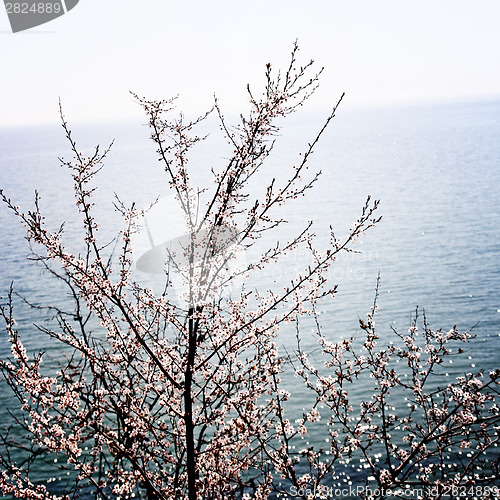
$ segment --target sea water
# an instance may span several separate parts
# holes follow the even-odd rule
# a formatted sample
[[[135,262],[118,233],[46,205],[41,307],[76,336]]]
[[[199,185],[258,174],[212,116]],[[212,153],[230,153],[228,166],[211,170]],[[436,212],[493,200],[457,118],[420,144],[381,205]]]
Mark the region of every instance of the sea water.
[[[313,219],[316,247],[327,249],[330,225],[341,239],[359,216],[367,196],[380,200],[381,222],[353,244],[355,252],[342,255],[327,275],[331,283],[339,285],[336,298],[320,305],[321,330],[332,342],[359,333],[358,319],[364,317],[372,305],[379,274],[377,329],[382,341],[390,341],[393,327],[404,333],[417,306],[424,311],[432,328],[472,330],[476,336],[467,354],[448,368],[452,377],[483,367],[487,372],[499,366],[500,326],[500,102],[477,102],[339,112],[315,148],[309,163],[311,173],[321,169],[323,175],[306,196],[291,204],[283,213],[288,222],[245,257],[246,261],[277,240],[286,241]],[[66,245],[77,252],[80,220],[73,203],[70,173],[61,165],[57,157],[73,157],[60,126],[4,128],[0,130],[0,187],[24,212],[32,208],[35,189],[41,194],[40,206],[49,227],[56,230],[64,220]],[[106,239],[119,232],[122,220],[112,206],[115,193],[127,204],[144,207],[158,197],[170,196],[167,178],[155,156],[155,148],[144,124],[100,124],[74,124],[73,135],[82,151],[89,155],[97,142],[103,147],[115,140],[96,181],[96,215]],[[0,295],[5,296],[12,282],[15,290],[35,304],[64,303],[65,290],[48,278],[39,265],[29,260],[30,252],[21,224],[5,206],[0,206]],[[315,136],[327,114],[296,113],[283,123],[272,155],[263,166],[252,196],[272,178],[283,181]],[[210,170],[223,168],[231,152],[215,125],[206,141],[193,156],[191,180],[196,187],[213,187]],[[32,324],[42,321],[38,312],[16,299],[16,320],[29,351],[46,351],[49,359],[57,359],[57,350]],[[299,253],[281,264],[264,269],[248,286],[264,289],[285,286],[307,263],[307,253]],[[291,402],[300,412],[309,402],[307,391],[298,389],[297,380],[290,377],[283,382],[292,392]],[[290,351],[295,347],[295,331],[285,329],[278,334],[277,344]],[[313,351],[316,343],[307,320],[302,330],[302,346]],[[18,403],[2,385],[1,407],[10,409]],[[11,355],[4,329],[0,335],[0,354],[3,359]],[[134,271],[134,278],[145,285],[155,287],[155,277]],[[364,386],[352,387],[356,397],[369,397]],[[157,228],[159,241],[168,234],[168,226]],[[2,410],[2,427],[8,426],[9,416]]]

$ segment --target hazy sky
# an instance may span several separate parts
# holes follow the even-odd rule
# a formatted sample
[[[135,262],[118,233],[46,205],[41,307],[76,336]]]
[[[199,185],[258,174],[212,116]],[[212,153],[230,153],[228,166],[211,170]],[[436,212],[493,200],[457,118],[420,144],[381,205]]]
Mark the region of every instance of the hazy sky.
[[[0,125],[57,121],[58,97],[62,99],[67,116],[72,121],[132,118],[143,119],[141,111],[131,98],[128,89],[155,99],[180,94],[180,106],[193,112],[211,107],[214,91],[226,109],[238,111],[246,105],[245,87],[247,83],[259,85],[267,61],[279,66],[286,62],[294,40],[298,38],[304,62],[312,58],[325,68],[322,86],[311,103],[312,107],[331,107],[343,90],[347,95],[345,106],[357,106],[500,97],[500,0],[254,0],[250,1],[226,0],[181,1],[81,0],[73,10],[56,20],[28,31],[12,35],[5,10],[0,5]]]

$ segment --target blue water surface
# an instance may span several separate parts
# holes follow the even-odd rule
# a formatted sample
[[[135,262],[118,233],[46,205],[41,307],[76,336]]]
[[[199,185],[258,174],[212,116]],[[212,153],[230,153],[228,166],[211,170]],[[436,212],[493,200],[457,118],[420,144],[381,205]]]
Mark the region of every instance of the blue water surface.
[[[313,219],[318,248],[327,248],[330,223],[338,236],[346,235],[351,224],[357,219],[367,195],[380,200],[381,222],[355,243],[354,248],[360,252],[343,255],[328,274],[332,283],[338,284],[338,297],[321,305],[323,332],[333,341],[350,336],[358,330],[358,317],[364,317],[372,305],[377,278],[380,273],[377,326],[383,341],[390,340],[392,326],[404,332],[416,307],[424,309],[431,327],[448,329],[455,325],[463,332],[472,329],[476,336],[467,355],[449,369],[455,376],[483,366],[487,371],[499,366],[500,318],[500,102],[478,102],[343,112],[342,108],[316,148],[310,163],[311,171],[322,170],[322,176],[311,192],[284,211],[289,222],[260,246],[287,238]],[[72,154],[59,126],[0,129],[0,188],[26,211],[32,207],[34,189],[40,192],[42,209],[49,227],[56,229],[65,220],[68,247],[77,249],[80,221],[72,200],[72,182],[68,172],[59,164],[58,157],[71,158]],[[125,203],[143,206],[168,192],[168,184],[144,124],[123,124],[75,124],[72,131],[82,150],[88,155],[97,142],[105,147],[111,140],[115,141],[98,179],[96,215],[106,238],[113,238],[122,223],[112,204],[115,191]],[[65,302],[63,287],[51,282],[39,266],[28,260],[29,250],[20,222],[4,206],[0,206],[0,295],[5,296],[12,281],[16,291],[37,303]],[[274,152],[254,186],[256,194],[271,177],[283,178],[320,127],[326,115],[297,113],[283,123]],[[191,163],[193,184],[202,187],[211,184],[210,168],[221,169],[229,152],[216,126],[206,125],[212,133],[195,154]],[[57,360],[57,349],[31,325],[40,320],[37,312],[17,301],[17,322],[29,349],[46,351]],[[264,270],[249,286],[267,287],[285,285],[307,260],[307,254],[299,254],[283,264]],[[307,392],[297,389],[297,381],[291,378],[284,381],[292,390],[292,402],[300,409],[307,404]],[[294,348],[295,332],[285,330],[278,335],[278,343],[289,350]],[[5,331],[0,334],[0,357],[8,357],[10,352]],[[11,407],[15,402],[8,391],[1,394],[2,407]],[[314,348],[314,339],[304,329],[304,346]],[[153,286],[149,277],[137,272],[133,275],[147,286]],[[363,395],[363,387],[354,389]]]

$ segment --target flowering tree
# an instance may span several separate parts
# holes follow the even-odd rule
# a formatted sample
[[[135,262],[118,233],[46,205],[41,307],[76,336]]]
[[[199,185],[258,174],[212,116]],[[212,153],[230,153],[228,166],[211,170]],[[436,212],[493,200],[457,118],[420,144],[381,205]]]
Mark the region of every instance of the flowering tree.
[[[16,421],[28,436],[27,444],[6,433],[3,437],[1,486],[4,494],[20,498],[130,498],[167,499],[266,498],[278,494],[307,499],[330,490],[349,461],[362,465],[356,475],[365,488],[357,493],[369,497],[374,486],[382,497],[390,488],[421,487],[433,499],[465,487],[486,487],[495,481],[498,464],[489,452],[496,444],[498,372],[469,374],[441,386],[438,367],[445,357],[460,353],[453,345],[468,341],[471,335],[431,330],[425,320],[420,333],[416,321],[405,335],[394,332],[395,342],[384,348],[378,346],[374,320],[376,302],[366,320],[360,320],[360,335],[334,344],[323,330],[316,312],[317,304],[334,296],[336,289],[328,284],[326,274],[341,252],[349,251],[355,239],[380,220],[375,214],[378,204],[368,198],[357,221],[342,240],[331,231],[329,249],[315,248],[312,221],[285,243],[277,243],[241,268],[227,271],[237,253],[251,247],[266,233],[283,224],[279,208],[312,189],[321,172],[307,176],[308,162],[318,141],[334,117],[337,105],[285,179],[271,178],[257,199],[249,197],[249,186],[272,151],[279,120],[294,112],[315,91],[321,71],[311,74],[313,62],[298,66],[296,44],[285,72],[276,75],[267,64],[265,91],[258,99],[249,88],[250,112],[236,127],[229,127],[216,100],[213,110],[233,151],[224,168],[213,172],[214,188],[204,202],[192,183],[188,162],[190,151],[202,139],[193,132],[208,114],[193,121],[169,118],[175,101],[151,101],[134,95],[148,116],[151,135],[171,187],[185,217],[186,235],[175,252],[164,248],[152,249],[165,263],[165,292],[157,295],[132,279],[132,238],[144,214],[134,206],[117,205],[124,218],[119,254],[110,256],[108,242],[102,242],[93,209],[94,180],[109,150],[85,156],[80,153],[61,111],[63,125],[75,159],[64,162],[73,177],[75,199],[85,232],[81,253],[71,253],[64,244],[64,232],[47,229],[36,196],[34,209],[25,213],[1,193],[3,200],[25,225],[29,240],[38,246],[37,260],[68,289],[72,302],[63,308],[51,306],[55,323],[37,328],[61,347],[66,359],[54,371],[42,369],[42,353],[29,356],[15,322],[12,289],[0,308],[11,345],[11,357],[0,361],[0,367],[24,414]],[[301,247],[309,253],[311,262],[284,287],[271,290],[248,290],[242,284],[237,295],[226,296],[224,289],[238,278],[244,280]],[[46,460],[68,473],[71,480],[63,493],[36,482],[33,464]],[[298,414],[287,404],[290,396],[281,383],[287,370],[302,380],[311,395],[310,407]],[[314,362],[301,346],[300,320],[312,318],[323,359]],[[280,352],[276,335],[284,327],[297,329],[297,352]],[[367,399],[356,401],[348,391],[355,381],[370,382],[374,388]],[[175,273],[184,281],[186,292],[178,298],[169,293],[170,275]],[[303,437],[318,428],[325,446],[303,446]],[[20,462],[14,452],[20,449],[27,458]]]

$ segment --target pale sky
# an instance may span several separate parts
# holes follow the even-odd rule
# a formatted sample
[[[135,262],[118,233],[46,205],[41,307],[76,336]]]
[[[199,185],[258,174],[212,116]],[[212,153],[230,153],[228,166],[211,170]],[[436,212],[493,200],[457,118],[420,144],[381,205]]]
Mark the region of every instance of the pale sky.
[[[5,10],[0,4],[0,126],[58,121],[58,100],[60,96],[70,122],[131,119],[143,120],[142,112],[129,95],[129,90],[151,98],[166,98],[180,93],[180,107],[193,113],[210,108],[215,92],[226,110],[239,112],[246,110],[245,84],[260,84],[267,61],[278,67],[285,64],[295,39],[299,40],[303,61],[314,60],[325,69],[321,87],[310,104],[312,108],[331,108],[342,91],[346,92],[345,106],[352,107],[500,98],[500,0],[281,0],[208,0],[184,1],[80,0],[79,4],[64,16],[32,30],[12,35]]]

